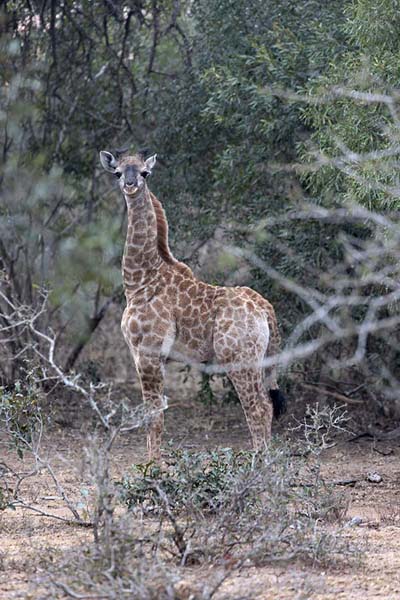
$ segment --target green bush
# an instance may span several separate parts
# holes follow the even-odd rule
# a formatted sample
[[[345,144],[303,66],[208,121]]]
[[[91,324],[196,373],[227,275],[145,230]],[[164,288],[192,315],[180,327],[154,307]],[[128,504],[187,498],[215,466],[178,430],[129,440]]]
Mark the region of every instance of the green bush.
[[[29,371],[23,384],[18,379],[10,390],[0,386],[0,419],[1,429],[7,432],[20,458],[23,458],[23,454],[25,446],[25,441],[29,443],[32,439],[33,433],[42,425],[42,398],[40,389],[37,383],[34,371]]]
[[[156,516],[163,525],[165,543],[174,549],[182,562],[221,561],[227,553],[234,562],[246,559],[255,564],[278,560],[287,560],[294,557],[321,562],[327,561],[330,552],[345,551],[346,544],[340,535],[340,527],[327,531],[327,522],[340,521],[345,504],[344,497],[321,478],[318,461],[307,457],[309,451],[292,453],[287,444],[276,442],[260,455],[228,449],[205,452],[190,452],[182,451],[170,453],[163,468],[151,464],[134,466],[133,472],[117,484],[121,499],[133,511]]]
[[[228,489],[233,477],[250,470],[252,462],[252,453],[243,451],[235,453],[231,448],[216,451],[193,453],[187,451],[177,450],[171,451],[168,457],[168,469],[152,463],[134,465],[132,474],[125,477],[119,485],[122,500],[131,508],[140,505],[148,511],[155,510],[160,503],[159,488],[167,495],[169,504],[173,510],[178,512],[190,502],[193,509],[215,512],[222,505],[224,494]]]

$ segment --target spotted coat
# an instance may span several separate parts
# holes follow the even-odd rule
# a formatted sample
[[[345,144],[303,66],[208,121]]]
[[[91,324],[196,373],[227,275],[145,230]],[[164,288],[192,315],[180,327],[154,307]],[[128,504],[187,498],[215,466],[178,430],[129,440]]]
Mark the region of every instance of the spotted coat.
[[[267,389],[277,390],[276,369],[264,370],[263,363],[265,356],[279,353],[280,339],[274,309],[270,303],[256,292],[246,287],[223,287],[210,285],[197,279],[189,267],[174,258],[168,246],[168,226],[162,205],[149,190],[144,180],[149,164],[140,155],[134,155],[115,162],[115,172],[120,178],[120,184],[127,204],[128,222],[126,241],[122,264],[122,270],[127,305],[122,318],[122,331],[131,352],[140,380],[144,402],[149,414],[147,439],[149,459],[159,459],[165,406],[163,392],[165,362],[168,358],[191,364],[214,363],[222,367],[232,381],[243,407],[255,450],[262,448],[270,437],[273,408]],[[134,183],[127,184],[128,176]]]

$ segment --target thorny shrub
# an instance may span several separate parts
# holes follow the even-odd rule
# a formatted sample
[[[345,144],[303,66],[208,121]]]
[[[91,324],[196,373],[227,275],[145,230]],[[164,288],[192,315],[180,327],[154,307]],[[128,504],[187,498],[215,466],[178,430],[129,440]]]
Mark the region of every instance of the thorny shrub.
[[[119,485],[122,498],[133,511],[156,514],[163,525],[167,526],[165,534],[170,544],[169,551],[175,554],[181,563],[205,561],[240,563],[245,555],[247,563],[263,563],[273,560],[285,560],[297,557],[323,563],[332,552],[344,550],[339,534],[340,528],[326,528],[327,522],[337,521],[342,514],[345,504],[344,497],[336,493],[333,486],[325,483],[321,476],[318,460],[306,458],[306,452],[293,455],[289,445],[275,442],[262,453],[255,455],[250,452],[236,452],[231,449],[196,453],[177,451],[171,453],[165,469],[155,465],[135,465],[132,475],[126,477]]]
[[[35,382],[35,378],[32,372],[28,372],[24,382],[16,380],[12,388],[0,387],[0,415],[1,429],[7,432],[9,437],[16,449],[19,457],[23,458],[23,439],[30,440],[35,429],[37,428],[39,414],[41,417],[41,403],[40,390]]]
[[[23,458],[27,443],[31,442],[35,431],[42,425],[41,398],[33,370],[28,370],[24,382],[16,380],[12,387],[7,387],[0,386],[0,431],[3,435],[1,443],[16,451],[19,458]],[[13,486],[10,486],[8,465],[1,460],[0,465],[0,511],[9,508],[14,508],[14,493]]]
[[[348,413],[346,405],[335,405],[331,406],[327,405],[321,406],[318,402],[313,405],[307,405],[303,419],[291,430],[296,431],[300,431],[303,435],[301,442],[302,446],[307,453],[315,454],[319,455],[324,450],[334,445],[334,438],[339,433],[350,432],[349,424],[351,420],[351,416]]]
[[[121,481],[97,484],[99,496],[106,494],[105,500],[97,499],[109,517],[100,519],[94,543],[48,567],[51,578],[48,598],[86,596],[107,598],[180,598],[183,582],[191,581],[193,571],[187,568],[210,566],[209,576],[189,592],[192,598],[211,598],[226,578],[244,567],[299,559],[322,565],[343,557],[347,559],[356,553],[345,534],[347,524],[342,524],[347,501],[343,493],[322,478],[320,470],[320,455],[321,437],[307,435],[302,444],[298,441],[273,440],[266,450],[258,454],[226,448],[216,451],[189,452],[182,450],[170,450],[162,466],[153,463],[136,465]],[[128,507],[127,512],[117,508],[117,501]],[[338,425],[337,414],[336,409],[331,420]],[[311,442],[316,447],[310,452]]]
[[[42,582],[47,590],[43,597],[49,600],[68,597],[77,598],[131,599],[152,600],[175,598],[174,585],[179,578],[173,565],[169,565],[159,556],[154,541],[157,537],[137,522],[127,519],[125,515],[113,521],[111,536],[106,540],[102,535],[97,543],[84,546],[83,551],[74,550],[65,554],[55,562],[51,559],[43,565],[47,573],[46,579]]]

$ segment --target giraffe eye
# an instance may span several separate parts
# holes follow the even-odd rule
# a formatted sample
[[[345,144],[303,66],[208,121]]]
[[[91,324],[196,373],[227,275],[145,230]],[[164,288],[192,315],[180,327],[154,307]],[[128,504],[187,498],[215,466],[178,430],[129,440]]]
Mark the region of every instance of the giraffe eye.
[[[144,179],[149,175],[149,172],[147,171],[143,171],[142,170],[141,175]]]
[[[122,175],[122,173],[117,171],[116,173],[115,171],[115,176],[119,179]]]

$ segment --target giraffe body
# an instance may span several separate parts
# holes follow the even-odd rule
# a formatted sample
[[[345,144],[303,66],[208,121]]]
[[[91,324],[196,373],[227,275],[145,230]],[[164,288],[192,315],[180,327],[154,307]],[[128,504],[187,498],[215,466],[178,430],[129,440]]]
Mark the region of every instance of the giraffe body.
[[[163,393],[165,364],[168,358],[185,363],[216,363],[224,369],[234,385],[243,407],[255,449],[261,449],[271,436],[271,425],[274,407],[266,389],[278,390],[275,367],[266,372],[262,364],[265,356],[278,353],[280,340],[273,306],[258,293],[246,287],[222,287],[210,285],[197,279],[189,267],[173,258],[168,246],[168,225],[161,204],[149,190],[145,181],[155,161],[155,157],[145,160],[139,155],[117,160],[110,153],[101,152],[101,161],[104,167],[118,176],[128,209],[128,230],[122,265],[127,305],[122,317],[121,328],[132,355],[141,384],[143,400],[149,414],[147,442],[150,459],[159,459],[165,406]],[[283,398],[274,393],[273,398],[278,405]]]

